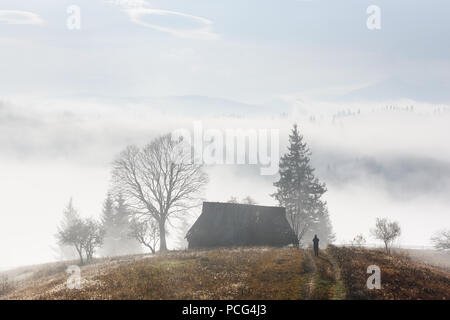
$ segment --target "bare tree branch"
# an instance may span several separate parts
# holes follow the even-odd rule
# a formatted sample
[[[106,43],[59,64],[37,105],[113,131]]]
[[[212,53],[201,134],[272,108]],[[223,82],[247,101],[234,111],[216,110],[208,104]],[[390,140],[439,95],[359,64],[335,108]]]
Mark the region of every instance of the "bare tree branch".
[[[176,217],[199,205],[198,196],[209,179],[200,165],[192,163],[189,153],[183,151],[183,141],[172,141],[171,135],[163,135],[140,149],[134,146],[127,147],[113,163],[113,176],[114,188],[122,194],[130,208],[135,211],[136,217],[149,216],[159,224],[160,244],[160,251],[167,250],[165,235],[166,231],[166,222],[173,217]]]

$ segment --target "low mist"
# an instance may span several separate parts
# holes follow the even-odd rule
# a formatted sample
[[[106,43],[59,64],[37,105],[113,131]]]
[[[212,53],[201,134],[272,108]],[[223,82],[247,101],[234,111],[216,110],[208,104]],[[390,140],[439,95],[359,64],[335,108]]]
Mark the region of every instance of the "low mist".
[[[151,103],[124,102],[120,105],[94,99],[75,101],[4,101],[0,103],[0,191],[2,198],[0,233],[0,268],[57,260],[55,233],[65,205],[71,196],[82,217],[99,217],[110,182],[111,162],[122,149],[131,144],[142,145],[159,135],[181,128],[192,130],[194,121],[202,121],[204,128],[224,130],[232,128],[279,129],[281,155],[285,150],[292,124],[297,123],[312,152],[312,163],[319,178],[327,184],[328,191],[325,195],[338,243],[348,243],[356,234],[363,233],[370,243],[376,243],[369,233],[377,217],[389,217],[399,222],[403,232],[398,244],[405,246],[430,246],[430,236],[443,226],[450,225],[450,202],[447,196],[450,189],[450,152],[448,145],[450,110],[444,106],[423,104],[412,101],[394,101],[376,104],[359,103],[343,104],[285,101],[286,110],[268,112],[261,106],[261,113],[255,112],[255,106],[247,110],[244,106],[233,114],[228,113],[225,105],[217,104],[209,117],[191,116]],[[207,201],[228,201],[232,196],[240,199],[249,196],[261,205],[278,205],[270,195],[274,190],[273,183],[278,176],[262,176],[257,165],[217,165],[205,167],[211,179],[203,196]],[[169,229],[168,248],[182,248],[183,234]],[[194,221],[199,211],[190,212],[187,225]]]

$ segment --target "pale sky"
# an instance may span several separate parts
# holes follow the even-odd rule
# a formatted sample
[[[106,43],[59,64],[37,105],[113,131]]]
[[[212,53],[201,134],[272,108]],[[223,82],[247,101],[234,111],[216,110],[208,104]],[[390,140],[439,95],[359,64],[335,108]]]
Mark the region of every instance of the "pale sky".
[[[75,1],[80,10],[80,30],[68,30],[67,23],[73,13],[66,13],[73,1],[38,1],[2,0],[0,7],[0,21],[1,69],[0,84],[2,96],[29,95],[67,97],[76,95],[123,96],[206,95],[250,102],[270,100],[283,94],[293,93],[313,95],[321,97],[336,94],[344,94],[354,89],[385,82],[389,85],[393,80],[403,94],[425,99],[435,96],[448,102],[450,45],[446,36],[450,30],[447,14],[450,4],[446,1],[376,1],[381,11],[381,30],[369,30],[366,25],[367,16],[366,10],[372,1],[350,0],[343,1],[317,0],[306,1],[286,0],[276,2],[271,0],[227,1],[213,0],[145,1],[141,0]],[[415,92],[418,85],[425,85],[426,91],[417,96]]]
[[[162,1],[126,0],[29,1],[19,0],[0,0],[0,203],[0,268],[54,260],[54,235],[64,206],[71,196],[83,216],[98,216],[109,184],[110,164],[116,154],[129,143],[144,144],[155,136],[183,126],[190,128],[194,120],[203,120],[209,127],[223,129],[234,126],[281,129],[281,143],[285,146],[289,127],[295,122],[299,123],[312,150],[318,173],[329,186],[327,198],[338,241],[343,243],[362,231],[370,240],[369,230],[377,215],[399,220],[404,227],[401,243],[406,245],[428,245],[431,234],[441,228],[450,226],[450,205],[446,195],[450,190],[449,112],[450,94],[449,1],[275,0],[166,0]],[[274,178],[262,177],[250,170],[210,167],[211,181],[205,196],[212,201],[251,194],[259,203],[275,204],[269,196]],[[380,7],[381,30],[368,30],[366,9],[374,3]],[[343,117],[332,124],[333,114],[349,109],[362,112],[358,118]],[[80,9],[80,29],[70,30],[66,23],[73,23],[73,3]],[[385,112],[385,105],[403,107],[415,105],[414,113]],[[327,165],[335,165],[340,169],[338,177],[326,172]],[[243,113],[240,121],[227,115]],[[311,115],[321,121],[309,122]]]

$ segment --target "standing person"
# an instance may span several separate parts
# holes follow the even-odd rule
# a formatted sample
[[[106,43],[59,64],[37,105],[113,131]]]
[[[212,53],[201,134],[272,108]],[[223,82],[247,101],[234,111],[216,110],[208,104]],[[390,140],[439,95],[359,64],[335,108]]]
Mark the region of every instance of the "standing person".
[[[315,235],[312,241],[313,241],[314,253],[317,258],[319,255],[319,238]]]

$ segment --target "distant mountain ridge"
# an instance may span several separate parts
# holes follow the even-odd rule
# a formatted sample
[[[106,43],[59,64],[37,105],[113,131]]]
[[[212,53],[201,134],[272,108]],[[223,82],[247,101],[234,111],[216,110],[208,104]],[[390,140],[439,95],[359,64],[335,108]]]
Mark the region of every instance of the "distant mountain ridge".
[[[292,108],[289,103],[279,99],[272,100],[261,104],[252,104],[225,98],[214,97],[199,95],[188,95],[155,97],[127,97],[99,96],[88,94],[80,94],[74,96],[58,98],[71,98],[85,100],[92,100],[113,105],[121,105],[129,103],[138,105],[142,105],[150,107],[163,113],[192,116],[246,116],[269,115],[278,115],[291,112]]]
[[[349,102],[360,101],[380,101],[406,99],[414,100],[419,102],[438,103],[450,103],[450,85],[437,80],[433,82],[426,82],[416,79],[411,79],[405,80],[397,78],[390,78],[359,89],[357,89],[338,97],[331,97],[328,99],[332,100]]]

